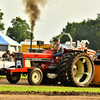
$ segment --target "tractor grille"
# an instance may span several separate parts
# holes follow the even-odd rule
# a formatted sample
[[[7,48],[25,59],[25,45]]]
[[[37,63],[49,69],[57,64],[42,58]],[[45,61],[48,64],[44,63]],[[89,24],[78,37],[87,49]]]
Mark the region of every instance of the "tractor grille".
[[[14,56],[15,58],[20,57],[18,58],[23,58],[23,54],[21,53],[15,53]]]
[[[17,68],[22,68],[23,66],[23,62],[22,58],[15,58],[16,69]]]
[[[14,54],[15,58],[15,62],[16,68],[22,68],[23,66],[23,62],[22,57],[23,59],[23,53],[16,53]]]

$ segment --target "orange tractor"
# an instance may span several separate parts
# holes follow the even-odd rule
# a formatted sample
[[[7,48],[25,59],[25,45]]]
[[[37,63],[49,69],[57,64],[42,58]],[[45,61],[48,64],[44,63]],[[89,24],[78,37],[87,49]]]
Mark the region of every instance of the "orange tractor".
[[[68,33],[63,33],[59,39],[59,43],[60,41],[60,39],[65,35],[69,36],[70,40],[70,42],[65,42],[67,43],[63,44],[62,45],[64,49],[63,55],[60,57],[56,57],[56,59],[54,59],[54,64],[51,63],[51,60],[53,56],[52,50],[50,49],[46,50],[42,53],[15,53],[15,66],[10,67],[12,68],[8,68],[6,69],[7,75],[6,73],[7,79],[10,83],[16,83],[19,81],[21,73],[22,74],[27,74],[28,76],[28,82],[32,85],[38,85],[42,82],[47,83],[47,82],[56,84],[59,80],[63,85],[80,86],[87,86],[90,84],[95,84],[99,83],[100,79],[99,76],[99,67],[96,63],[96,61],[93,62],[94,56],[96,52],[93,50],[87,49],[88,44],[89,44],[88,40],[84,40],[75,42],[72,42],[72,38],[70,34]]]

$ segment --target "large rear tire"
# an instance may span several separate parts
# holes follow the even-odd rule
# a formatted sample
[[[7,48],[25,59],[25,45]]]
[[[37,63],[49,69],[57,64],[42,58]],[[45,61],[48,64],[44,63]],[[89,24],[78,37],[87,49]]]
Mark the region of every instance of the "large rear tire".
[[[64,53],[66,54],[62,55],[63,56],[59,59],[57,68],[57,72],[58,78],[63,85],[69,85],[69,82],[67,73],[69,62],[71,58],[74,54],[75,53]]]
[[[71,85],[72,83],[72,86],[88,86],[91,82],[93,80],[94,72],[94,64],[92,60],[88,54],[84,53],[80,53],[75,55],[74,55],[69,64],[68,69],[68,75],[70,82]]]
[[[61,68],[61,71],[59,72],[62,72],[61,75],[59,75],[62,81],[62,84],[67,85],[67,83],[71,85],[72,86],[88,86],[91,82],[93,78],[94,74],[94,66],[93,62],[88,54],[84,53],[77,53],[73,55],[69,57],[69,59],[67,56],[65,57],[62,57],[63,59],[61,62],[60,68],[59,66],[58,69]],[[67,57],[68,59],[64,62],[64,61],[66,58]],[[69,54],[67,55],[69,56]]]
[[[21,75],[20,73],[13,73],[13,75],[9,74],[6,75],[7,80],[12,84],[13,84],[17,83],[20,79]]]
[[[43,74],[41,70],[38,68],[34,68],[30,70],[28,74],[28,82],[32,85],[38,85],[42,82],[43,78]]]

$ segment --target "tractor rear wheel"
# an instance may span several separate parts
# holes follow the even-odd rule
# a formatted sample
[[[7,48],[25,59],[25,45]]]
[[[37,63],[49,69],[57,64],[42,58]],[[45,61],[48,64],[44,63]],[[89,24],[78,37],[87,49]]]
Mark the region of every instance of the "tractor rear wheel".
[[[73,53],[64,53],[66,54],[62,55],[63,56],[59,59],[57,68],[57,72],[58,78],[63,85],[69,85],[69,82],[67,73],[69,62],[71,59],[71,57],[75,54]]]
[[[61,66],[60,66],[62,74],[58,76],[60,76],[60,78],[62,78],[62,83],[64,83],[64,81],[67,85],[67,81],[71,86],[88,86],[91,82],[93,78],[94,74],[94,66],[93,62],[90,57],[90,56],[85,53],[77,53],[75,54],[70,57],[69,57],[68,61],[67,59],[65,64],[63,60],[61,63]],[[63,66],[63,65],[67,67],[66,68],[64,67]],[[65,59],[66,59],[67,55],[65,58],[63,57]],[[59,67],[58,68],[59,70]],[[65,76],[67,77],[64,77]]]
[[[93,78],[94,74],[94,64],[89,55],[85,53],[81,53],[74,55],[69,64],[68,69],[68,75],[70,82],[71,85],[72,83],[72,86],[88,86],[91,82]]]
[[[9,74],[6,75],[7,80],[12,84],[13,84],[17,83],[20,79],[21,75],[20,73],[13,73],[13,75]]]
[[[43,75],[42,71],[38,68],[34,68],[30,70],[28,76],[28,82],[32,85],[38,85],[42,82],[43,76]]]

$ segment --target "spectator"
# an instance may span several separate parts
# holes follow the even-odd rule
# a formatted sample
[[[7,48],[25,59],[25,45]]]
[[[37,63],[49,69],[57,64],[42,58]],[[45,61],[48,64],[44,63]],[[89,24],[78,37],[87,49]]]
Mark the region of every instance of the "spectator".
[[[2,56],[4,62],[7,57],[7,54],[5,52]]]
[[[2,58],[7,58],[7,53],[4,53],[2,56]]]
[[[6,52],[7,54],[7,58],[10,58],[10,51],[8,49]]]
[[[10,54],[10,59],[14,59],[14,52],[12,52],[11,56]]]

